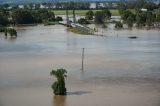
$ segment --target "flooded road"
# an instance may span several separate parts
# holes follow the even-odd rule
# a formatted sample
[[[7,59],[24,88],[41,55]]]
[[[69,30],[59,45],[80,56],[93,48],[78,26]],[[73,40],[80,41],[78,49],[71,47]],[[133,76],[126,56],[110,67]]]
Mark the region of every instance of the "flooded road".
[[[38,26],[25,27],[17,28],[19,36],[15,39],[5,38],[3,34],[0,34],[0,106],[160,106],[160,31],[154,30],[121,30],[117,31],[113,30],[109,27],[108,30],[103,30],[104,37],[97,36],[83,35],[75,34],[67,31],[65,27],[59,25],[51,26],[44,26],[40,25]],[[68,92],[68,96],[54,96],[52,92],[51,85],[54,79],[50,75],[50,70],[64,67],[68,72],[67,74],[66,85]],[[81,64],[82,48],[85,48],[84,71],[81,71]],[[138,39],[129,39],[128,36],[138,36]]]

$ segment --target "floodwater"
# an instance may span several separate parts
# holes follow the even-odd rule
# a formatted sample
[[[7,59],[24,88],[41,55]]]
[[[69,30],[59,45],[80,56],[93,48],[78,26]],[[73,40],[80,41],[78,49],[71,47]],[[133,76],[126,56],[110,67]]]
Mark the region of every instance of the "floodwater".
[[[15,39],[5,38],[1,32],[0,37],[0,106],[160,106],[160,31],[156,30],[122,30],[116,31],[109,27],[108,30],[103,30],[104,36],[79,35],[67,31],[65,27],[59,25],[51,26],[44,26],[41,25],[37,26],[25,27],[17,28],[19,36]],[[58,68],[64,68],[68,71],[66,80],[66,84],[68,95],[66,96],[54,96],[51,88],[54,78],[50,76],[50,70]],[[85,48],[84,67],[83,72],[81,69],[81,64],[82,48]],[[128,36],[138,36],[138,39],[129,39]]]

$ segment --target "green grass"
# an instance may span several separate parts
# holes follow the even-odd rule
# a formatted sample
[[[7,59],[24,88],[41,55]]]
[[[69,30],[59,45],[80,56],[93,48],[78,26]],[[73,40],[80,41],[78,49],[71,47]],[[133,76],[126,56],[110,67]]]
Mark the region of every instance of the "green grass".
[[[116,9],[112,9],[110,10],[113,16],[117,16],[120,15],[118,10]]]
[[[65,15],[66,14],[66,10],[52,10],[55,14],[56,15]],[[88,10],[75,10],[76,15],[85,15],[87,11],[90,11]],[[110,9],[111,12],[113,16],[115,16],[119,15],[119,13],[117,9]],[[95,13],[97,11],[102,11],[100,10],[91,10]],[[69,14],[72,14],[72,10],[69,10]]]
[[[136,11],[133,9],[128,9],[134,14],[136,14]]]

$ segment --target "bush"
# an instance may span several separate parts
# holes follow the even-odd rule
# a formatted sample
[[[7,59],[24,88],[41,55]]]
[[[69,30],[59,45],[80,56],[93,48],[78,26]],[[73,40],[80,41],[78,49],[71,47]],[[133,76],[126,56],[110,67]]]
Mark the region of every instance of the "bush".
[[[7,28],[1,27],[0,28],[0,32],[5,32],[5,29]]]
[[[101,11],[104,13],[105,18],[110,19],[112,14],[111,13],[107,8],[106,10]]]
[[[81,17],[78,21],[79,24],[90,24],[86,19],[82,18]]]
[[[156,20],[158,22],[160,22],[160,12],[158,15],[157,13]]]
[[[129,16],[133,16],[134,19],[136,17],[134,15],[131,11],[127,10],[122,10],[120,14],[122,19],[125,21],[126,21]]]
[[[57,16],[56,19],[56,21],[63,21],[63,18],[59,16]]]
[[[15,29],[11,28],[7,28],[6,32],[8,32],[12,38],[12,36],[17,36],[17,31]]]
[[[123,24],[119,21],[117,23],[116,21],[115,27],[116,29],[120,29],[123,28]]]

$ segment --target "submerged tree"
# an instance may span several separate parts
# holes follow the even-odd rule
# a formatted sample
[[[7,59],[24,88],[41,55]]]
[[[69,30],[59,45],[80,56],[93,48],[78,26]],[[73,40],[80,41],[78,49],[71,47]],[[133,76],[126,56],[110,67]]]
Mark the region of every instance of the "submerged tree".
[[[78,21],[79,24],[91,24],[86,20],[88,19],[82,18],[81,17]]]
[[[8,35],[9,34],[11,38],[16,38],[17,36],[17,31],[15,29],[11,28],[5,28],[4,26],[3,31],[1,28],[1,32],[4,32],[6,38]]]
[[[12,28],[8,28],[7,31],[10,35],[12,37],[17,37],[17,31],[16,30]],[[6,35],[6,32],[5,33]]]
[[[65,77],[67,77],[66,73],[68,72],[64,69],[58,69],[56,70],[52,70],[50,73],[51,76],[55,76],[57,78],[57,82],[56,80],[52,85],[52,88],[55,95],[66,95],[65,81]]]
[[[105,16],[103,12],[104,11],[96,11],[95,16],[95,23],[98,24],[103,24],[104,22]]]
[[[122,24],[119,20],[117,23],[116,21],[115,27],[116,29],[120,29],[123,28],[123,22]]]
[[[88,20],[93,20],[93,18],[94,14],[92,10],[88,10],[90,11],[86,12],[86,14],[85,18]]]
[[[108,9],[107,9],[103,10],[103,11],[105,18],[110,19],[112,14],[111,13]]]
[[[130,14],[127,19],[126,21],[126,25],[127,24],[129,28],[132,28],[134,23],[135,18],[133,17],[136,17],[132,14]]]

